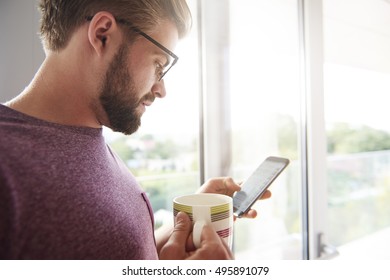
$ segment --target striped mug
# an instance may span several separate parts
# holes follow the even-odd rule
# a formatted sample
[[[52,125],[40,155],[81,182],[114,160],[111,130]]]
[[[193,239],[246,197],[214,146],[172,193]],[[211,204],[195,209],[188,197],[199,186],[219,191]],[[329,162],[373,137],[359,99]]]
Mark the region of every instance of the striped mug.
[[[182,196],[174,198],[173,205],[174,216],[176,217],[177,213],[184,212],[189,216],[193,223],[193,241],[196,248],[200,248],[201,238],[201,233],[204,225],[206,224],[211,225],[220,237],[226,242],[230,249],[232,248],[233,236],[233,221],[232,198],[226,195],[206,193],[196,194]]]

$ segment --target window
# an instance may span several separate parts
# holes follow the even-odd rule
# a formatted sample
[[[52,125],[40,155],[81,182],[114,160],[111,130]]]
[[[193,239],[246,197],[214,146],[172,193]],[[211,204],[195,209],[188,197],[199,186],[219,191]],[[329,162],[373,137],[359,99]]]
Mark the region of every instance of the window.
[[[389,227],[390,197],[390,128],[388,120],[388,95],[390,91],[390,33],[390,2],[384,0],[362,1],[346,1],[324,0],[324,17],[325,61],[324,72],[325,108],[328,154],[327,160],[328,188],[328,213],[329,241],[336,246],[342,246]],[[383,244],[371,244],[371,250],[383,251]],[[354,254],[361,255],[361,248]]]

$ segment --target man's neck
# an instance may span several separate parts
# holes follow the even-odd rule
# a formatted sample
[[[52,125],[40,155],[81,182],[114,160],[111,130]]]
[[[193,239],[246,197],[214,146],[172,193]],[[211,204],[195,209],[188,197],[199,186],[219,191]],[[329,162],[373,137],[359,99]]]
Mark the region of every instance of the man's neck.
[[[95,115],[92,104],[92,94],[89,92],[91,87],[88,86],[88,78],[83,76],[84,71],[79,68],[75,69],[74,65],[79,65],[65,60],[67,57],[56,54],[52,54],[47,57],[32,81],[28,87],[18,96],[6,104],[8,106],[18,111],[37,118],[51,122],[66,125],[94,127],[101,127]]]

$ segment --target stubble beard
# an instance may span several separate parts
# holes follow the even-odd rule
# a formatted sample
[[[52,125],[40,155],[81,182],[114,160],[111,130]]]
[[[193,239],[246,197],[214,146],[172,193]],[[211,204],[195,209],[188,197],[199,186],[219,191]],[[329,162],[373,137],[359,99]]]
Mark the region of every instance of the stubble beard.
[[[106,73],[106,76],[100,94],[100,103],[105,112],[109,122],[108,126],[114,131],[123,133],[127,135],[131,134],[137,131],[141,124],[141,119],[142,113],[137,112],[137,109],[142,101],[138,99],[136,90],[133,79],[129,73],[127,60],[128,54],[128,46],[122,45],[113,59]]]

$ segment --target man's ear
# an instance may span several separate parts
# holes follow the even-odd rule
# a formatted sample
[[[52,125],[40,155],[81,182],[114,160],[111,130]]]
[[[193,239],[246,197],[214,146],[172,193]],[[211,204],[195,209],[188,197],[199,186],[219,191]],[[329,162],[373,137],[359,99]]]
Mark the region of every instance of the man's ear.
[[[118,27],[116,21],[114,17],[111,13],[107,12],[97,12],[93,17],[90,22],[88,30],[88,40],[95,51],[100,57],[104,53],[107,48],[108,44],[113,44],[118,37]]]

